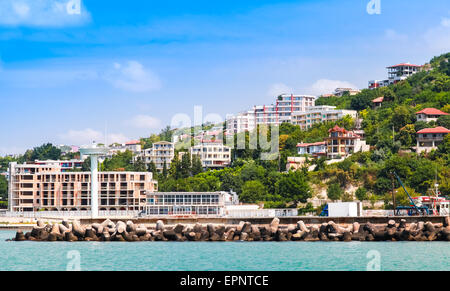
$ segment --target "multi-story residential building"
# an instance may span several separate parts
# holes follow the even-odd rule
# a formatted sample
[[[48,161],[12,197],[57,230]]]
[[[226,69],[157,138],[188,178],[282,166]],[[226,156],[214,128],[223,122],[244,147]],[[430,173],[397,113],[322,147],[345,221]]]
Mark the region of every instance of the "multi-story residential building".
[[[280,125],[279,116],[275,105],[262,105],[260,106],[255,106],[253,109],[254,114],[255,118],[255,127],[258,125],[264,124],[269,125]]]
[[[432,150],[437,148],[443,141],[445,136],[450,132],[447,128],[439,126],[435,128],[427,128],[420,130],[416,133],[417,144],[416,151],[418,153],[424,152],[428,152]]]
[[[156,166],[156,169],[161,172],[164,168],[164,164],[166,164],[166,168],[169,169],[175,154],[174,143],[165,141],[161,141],[153,143],[152,148],[147,149],[143,150],[141,154],[137,156],[142,158],[145,164],[149,164],[153,162]]]
[[[202,162],[203,168],[221,168],[229,166],[231,162],[231,148],[227,146],[224,146],[222,140],[203,140],[197,145],[192,146],[190,150],[191,156],[198,155]]]
[[[283,94],[278,96],[276,102],[276,106],[275,110],[278,118],[279,123],[287,122],[291,122],[291,115],[295,112],[302,111],[306,111],[308,107],[311,107],[315,105],[315,96],[307,95],[303,95]]]
[[[373,80],[369,81],[368,89],[373,89],[387,86],[391,84],[394,84],[402,80],[404,80],[408,77],[420,71],[423,66],[406,63],[402,63],[387,67],[388,73],[388,79],[384,80]]]
[[[341,157],[346,157],[353,153],[363,151],[368,151],[369,147],[364,140],[361,139],[361,137],[352,131],[349,131],[336,125],[336,126],[329,130],[329,136],[326,140],[327,146],[327,157],[333,159]]]
[[[407,63],[401,63],[399,64],[387,67],[388,73],[388,79],[390,84],[393,84],[406,79],[408,77],[418,72],[419,72],[422,67],[423,66]]]
[[[14,162],[9,165],[9,210],[13,212],[24,212],[44,210],[60,211],[81,210],[90,210],[91,200],[91,172],[63,172],[60,165],[52,165],[18,164]],[[146,193],[157,191],[157,181],[153,180],[152,172],[99,172],[99,210],[142,210],[146,203]]]
[[[227,118],[226,123],[227,129],[226,127],[226,132],[229,134],[234,134],[244,132],[251,131],[256,128],[255,127],[256,122],[255,115],[254,111],[250,110],[250,111],[243,112],[233,116]]]
[[[333,96],[337,97],[341,97],[345,94],[347,93],[351,96],[355,95],[361,92],[360,91],[360,90],[355,89],[351,88],[336,88],[333,94]]]
[[[129,150],[133,152],[133,153],[137,153],[141,152],[142,148],[141,142],[138,140],[134,140],[132,141],[126,142],[124,146],[125,150]]]
[[[299,125],[303,130],[310,128],[313,124],[322,122],[331,121],[336,121],[343,118],[344,116],[349,115],[353,118],[357,118],[357,112],[353,110],[337,110],[335,106],[328,106],[324,105],[322,106],[315,106],[307,108],[307,110],[300,112],[294,112],[292,115],[292,119],[291,123],[295,125]]]
[[[437,121],[438,118],[445,115],[449,115],[449,114],[437,109],[433,108],[426,108],[422,110],[417,112],[416,113],[417,121],[425,121],[423,122]]]
[[[371,80],[367,83],[369,83],[368,88],[370,89],[374,89],[382,87],[385,87],[389,85],[389,80]]]
[[[301,143],[297,144],[297,150],[299,155],[305,155],[303,154],[311,155],[316,157],[319,156],[326,155],[326,149],[327,151],[326,142],[317,142],[315,143]]]
[[[81,169],[82,166],[84,161],[80,160],[73,159],[71,160],[47,160],[45,161],[35,160],[34,164],[39,165],[59,165],[61,168],[61,172],[63,172],[72,171],[77,169]]]

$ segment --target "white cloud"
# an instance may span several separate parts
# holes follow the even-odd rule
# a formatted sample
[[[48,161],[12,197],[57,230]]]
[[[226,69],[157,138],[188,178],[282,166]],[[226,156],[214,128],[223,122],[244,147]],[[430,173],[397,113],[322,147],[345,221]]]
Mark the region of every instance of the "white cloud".
[[[318,95],[327,94],[331,93],[337,88],[354,88],[356,89],[357,87],[351,83],[344,81],[336,80],[320,79],[313,83],[309,90],[311,94]]]
[[[400,41],[404,41],[408,39],[408,36],[405,34],[401,34],[392,29],[387,29],[385,32],[385,37],[390,40]]]
[[[125,65],[118,63],[114,63],[113,66],[114,68],[105,74],[105,79],[111,83],[115,87],[126,91],[137,92],[147,92],[160,89],[161,87],[161,82],[157,75],[150,70],[145,68],[142,64],[136,61],[128,61]]]
[[[0,25],[11,26],[53,27],[73,26],[85,24],[90,21],[90,15],[84,6],[81,0],[0,0]]]
[[[290,87],[285,84],[281,83],[276,83],[271,85],[268,91],[268,95],[271,97],[278,96],[285,93],[288,94],[293,92],[294,90]]]
[[[154,129],[160,127],[162,123],[161,122],[160,120],[154,117],[146,115],[137,115],[126,123],[130,125],[137,128],[150,129]]]
[[[61,142],[65,144],[74,144],[78,145],[89,144],[93,142],[101,143],[105,143],[105,136],[102,132],[94,130],[90,128],[88,128],[81,130],[70,130],[66,133],[59,135]],[[120,143],[124,143],[129,140],[126,136],[120,133],[112,133],[107,135],[107,143],[110,144],[115,142]]]

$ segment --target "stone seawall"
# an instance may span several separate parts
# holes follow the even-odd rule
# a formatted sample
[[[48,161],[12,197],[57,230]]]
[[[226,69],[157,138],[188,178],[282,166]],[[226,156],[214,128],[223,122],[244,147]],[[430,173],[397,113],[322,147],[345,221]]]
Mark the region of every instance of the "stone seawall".
[[[450,220],[447,216],[437,223],[429,220],[430,217],[416,217],[414,221],[408,222],[406,218],[398,219],[390,219],[386,222],[380,223],[373,223],[369,221],[345,223],[328,218],[328,222],[316,223],[307,223],[303,220],[298,220],[294,223],[282,224],[279,218],[274,218],[268,223],[255,224],[249,221],[240,221],[236,224],[201,224],[197,222],[193,224],[183,224],[165,225],[164,220],[159,220],[153,225],[138,224],[132,221],[118,221],[114,222],[108,219],[104,221],[90,224],[83,224],[76,220],[71,223],[65,220],[61,223],[47,224],[39,220],[36,225],[31,231],[24,234],[23,230],[18,230],[13,241],[65,241],[69,242],[80,241],[126,241],[130,242],[145,241],[276,241],[409,241],[450,241]]]

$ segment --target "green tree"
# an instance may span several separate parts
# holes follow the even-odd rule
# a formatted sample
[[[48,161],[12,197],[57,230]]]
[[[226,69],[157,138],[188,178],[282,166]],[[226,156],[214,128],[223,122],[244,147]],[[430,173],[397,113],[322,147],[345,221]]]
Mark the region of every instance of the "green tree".
[[[327,195],[330,200],[335,201],[340,199],[343,194],[343,191],[339,185],[340,184],[334,183],[330,185],[329,186],[327,190]]]
[[[277,194],[284,198],[285,200],[294,202],[295,203],[306,203],[308,198],[312,197],[311,189],[307,181],[307,176],[301,171],[296,171],[294,172],[290,171],[289,173],[285,174],[277,181],[275,186]]]
[[[448,129],[450,129],[450,115],[444,115],[440,117],[439,117],[437,121],[437,124],[440,126],[444,127]]]
[[[360,201],[367,200],[368,198],[367,190],[363,187],[359,187],[356,191],[355,194],[356,198]]]
[[[191,172],[192,170],[192,175],[194,175],[194,176],[203,172],[203,166],[199,155],[193,155],[192,158],[192,167]]]
[[[1,200],[7,200],[8,196],[8,185],[6,177],[4,175],[0,175],[0,196]]]
[[[243,186],[242,188],[242,192],[240,196],[240,201],[247,203],[254,203],[265,200],[267,196],[267,190],[263,183],[259,181],[255,180],[251,181],[246,181]]]

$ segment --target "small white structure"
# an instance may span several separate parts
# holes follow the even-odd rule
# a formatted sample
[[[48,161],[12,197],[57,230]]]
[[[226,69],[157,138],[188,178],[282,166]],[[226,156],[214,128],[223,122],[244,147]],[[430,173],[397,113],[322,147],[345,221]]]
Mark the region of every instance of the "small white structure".
[[[361,202],[334,202],[332,203],[328,203],[328,216],[331,217],[357,217],[362,216],[363,213],[362,204]]]
[[[105,156],[108,152],[108,148],[104,147],[98,147],[95,142],[89,147],[80,148],[80,154],[90,156],[91,160],[91,208],[92,218],[98,218],[98,210],[99,212],[98,203],[98,160],[99,156]]]

